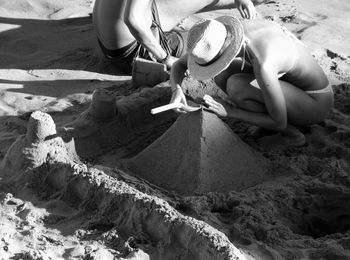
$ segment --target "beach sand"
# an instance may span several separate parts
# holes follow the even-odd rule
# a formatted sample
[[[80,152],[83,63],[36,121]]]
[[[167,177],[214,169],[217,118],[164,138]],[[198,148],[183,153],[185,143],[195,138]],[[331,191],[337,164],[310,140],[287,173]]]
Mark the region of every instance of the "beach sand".
[[[232,120],[218,121],[202,112],[194,112],[203,117],[195,119],[201,132],[191,134],[191,142],[177,136],[197,128],[194,122],[186,124],[186,118],[170,111],[154,115],[150,114],[151,109],[168,103],[171,95],[168,82],[153,86],[133,87],[130,76],[119,74],[102,61],[93,30],[91,14],[94,0],[14,0],[10,1],[0,0],[0,259],[350,259],[350,2],[342,0],[318,0],[270,1],[257,8],[261,16],[283,24],[305,43],[327,74],[335,94],[334,106],[324,122],[302,129],[307,143],[302,147],[283,149],[271,149],[260,144],[258,140],[263,134],[256,127]],[[259,167],[259,178],[227,189],[227,184],[213,181],[215,173],[227,178],[227,169],[211,162],[210,168],[205,164],[217,158],[220,152],[230,154],[242,168],[242,155],[252,169]],[[205,94],[224,96],[211,82],[198,82],[189,77],[184,84],[187,94],[193,98]],[[214,143],[217,134],[223,131],[230,142],[239,143],[239,151],[221,151]],[[233,13],[239,15],[234,9],[190,16],[178,26],[186,29],[199,19]],[[189,181],[175,177],[198,168],[202,174],[190,176]],[[198,154],[189,153],[179,157],[182,141]],[[171,174],[172,168],[177,169],[171,179],[161,174]],[[190,185],[197,178],[200,185],[196,187]],[[261,163],[254,167],[258,157]],[[152,164],[144,165],[152,159]]]

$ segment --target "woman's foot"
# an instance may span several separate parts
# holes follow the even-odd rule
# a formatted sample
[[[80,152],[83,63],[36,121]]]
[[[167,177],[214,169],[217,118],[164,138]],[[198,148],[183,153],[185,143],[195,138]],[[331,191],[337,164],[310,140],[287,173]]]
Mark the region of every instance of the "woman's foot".
[[[259,144],[265,148],[266,149],[276,149],[294,147],[303,146],[306,142],[304,134],[297,129],[296,127],[289,125],[286,130],[277,134],[269,136],[266,136],[259,139]]]

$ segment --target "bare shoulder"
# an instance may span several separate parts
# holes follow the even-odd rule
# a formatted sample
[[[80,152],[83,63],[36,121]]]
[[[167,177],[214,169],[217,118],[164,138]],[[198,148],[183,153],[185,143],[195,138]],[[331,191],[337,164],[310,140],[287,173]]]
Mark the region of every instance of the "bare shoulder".
[[[243,23],[245,34],[249,41],[248,45],[251,49],[254,54],[256,59],[261,63],[267,62],[276,66],[280,72],[281,71],[288,70],[293,64],[295,55],[295,51],[294,43],[291,38],[286,36],[282,29],[280,25],[274,22],[265,20],[253,20],[251,21],[247,21]]]

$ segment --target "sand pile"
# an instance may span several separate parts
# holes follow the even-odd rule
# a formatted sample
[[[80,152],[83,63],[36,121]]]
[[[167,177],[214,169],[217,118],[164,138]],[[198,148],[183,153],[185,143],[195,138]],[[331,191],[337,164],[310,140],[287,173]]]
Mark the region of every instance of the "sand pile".
[[[169,190],[173,190],[179,193],[188,195],[198,193],[206,193],[210,191],[214,191],[227,192],[233,190],[242,190],[264,181],[270,178],[267,159],[255,151],[241,140],[232,130],[215,115],[211,113],[203,111],[197,111],[182,116],[159,138],[138,155],[127,162],[126,166],[133,172],[155,184]]]
[[[1,163],[1,177],[8,179],[14,179],[19,182],[20,185],[26,182],[28,175],[22,176],[22,173],[37,167],[50,158],[52,153],[62,156],[62,160],[67,160],[64,155],[67,153],[63,153],[59,150],[66,150],[66,147],[62,139],[57,137],[56,127],[54,122],[49,115],[39,111],[32,114],[28,123],[26,135],[20,136],[9,148],[4,158]],[[76,154],[72,150],[69,154]],[[51,145],[55,147],[55,149],[51,149]]]
[[[176,114],[171,112],[155,115],[150,114],[151,108],[166,104],[169,100],[171,91],[169,85],[164,83],[152,88],[147,87],[126,96],[118,92],[105,89],[98,89],[93,92],[91,100],[88,107],[72,121],[62,125],[59,131],[65,140],[74,140],[76,149],[79,155],[87,159],[92,160],[104,155],[112,150],[128,145],[128,149],[121,153],[125,156],[130,156],[140,151],[151,142],[155,139],[149,128],[165,127],[161,125],[169,125],[176,118]],[[146,141],[141,147],[138,141],[134,148],[130,144],[142,137],[144,142],[148,135],[151,137],[151,141]]]
[[[165,201],[159,198],[145,194],[133,188],[124,182],[118,180],[119,173],[103,167],[101,169],[91,168],[85,165],[74,161],[70,151],[66,148],[62,139],[56,136],[55,125],[50,116],[41,112],[36,112],[31,115],[29,122],[26,136],[19,137],[6,155],[1,166],[1,177],[5,183],[14,189],[25,183],[29,187],[35,191],[45,192],[48,197],[58,197],[70,205],[94,215],[93,225],[109,225],[119,232],[113,236],[122,241],[113,241],[119,243],[121,252],[113,251],[114,256],[123,255],[127,250],[125,242],[131,237],[138,241],[137,248],[143,248],[155,259],[171,259],[179,256],[189,259],[230,259],[234,258],[245,259],[244,255],[230,243],[226,236],[203,222],[184,216],[178,212]],[[158,229],[153,229],[156,224]],[[56,216],[61,221],[60,216]]]
[[[327,74],[335,93],[335,106],[324,122],[302,129],[306,138],[306,146],[270,151],[257,142],[262,135],[255,127],[232,120],[223,120],[237,137],[265,158],[272,166],[267,173],[273,179],[240,191],[216,192],[183,196],[159,187],[119,167],[122,161],[139,154],[171,128],[178,116],[170,111],[154,117],[149,113],[150,109],[167,103],[170,98],[169,85],[134,88],[129,76],[117,75],[100,60],[90,14],[93,0],[36,0],[0,1],[0,164],[0,259],[175,259],[230,259],[243,256],[249,259],[350,259],[350,174],[350,52],[349,47],[350,2],[341,0],[290,0],[269,1],[257,9],[263,16],[281,23],[295,33],[309,48]],[[207,94],[224,95],[210,82],[197,82],[188,77],[184,86],[186,94],[192,96]],[[180,26],[187,27],[199,19],[228,14],[240,15],[236,10],[222,10],[217,12],[197,15],[185,20]]]

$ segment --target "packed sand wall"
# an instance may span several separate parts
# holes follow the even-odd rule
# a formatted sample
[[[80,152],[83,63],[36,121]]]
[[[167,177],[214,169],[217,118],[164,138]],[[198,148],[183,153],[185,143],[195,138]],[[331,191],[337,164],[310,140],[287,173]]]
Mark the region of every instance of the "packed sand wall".
[[[107,168],[100,170],[75,163],[60,137],[55,137],[50,140],[46,140],[55,134],[55,125],[49,115],[38,112],[34,112],[30,118],[26,136],[21,136],[8,151],[1,166],[2,178],[10,185],[18,187],[26,183],[30,185],[36,183],[50,196],[58,193],[63,200],[81,210],[86,209],[98,212],[94,218],[114,225],[122,236],[142,236],[152,245],[152,250],[148,252],[155,259],[169,259],[179,256],[188,259],[245,259],[244,255],[230,243],[226,236],[203,222],[181,215],[165,201],[138,191],[122,181],[118,181],[118,174]],[[12,167],[16,162],[16,168]]]

